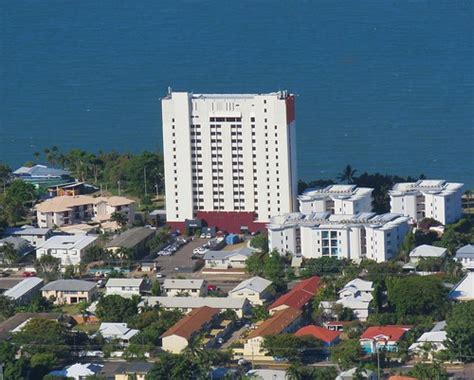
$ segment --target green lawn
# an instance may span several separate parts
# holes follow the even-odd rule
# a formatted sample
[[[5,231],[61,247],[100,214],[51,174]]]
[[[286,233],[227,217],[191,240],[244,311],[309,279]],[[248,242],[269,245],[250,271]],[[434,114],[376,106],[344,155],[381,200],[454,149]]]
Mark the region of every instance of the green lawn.
[[[84,309],[84,305],[80,303],[79,304],[63,305],[62,305],[58,307],[59,311],[60,311],[65,314],[72,315],[80,314],[83,309]]]

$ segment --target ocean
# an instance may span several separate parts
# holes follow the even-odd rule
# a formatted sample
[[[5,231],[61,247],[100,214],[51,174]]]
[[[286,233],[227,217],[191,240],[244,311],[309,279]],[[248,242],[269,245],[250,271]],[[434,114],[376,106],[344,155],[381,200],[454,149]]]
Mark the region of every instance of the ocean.
[[[297,94],[298,177],[306,180],[335,177],[347,163],[362,171],[416,176],[422,173],[429,177],[460,181],[474,188],[474,50],[473,46],[474,4],[471,0],[367,1],[324,0],[319,1],[243,0],[226,1],[132,0],[3,0],[0,4],[0,160],[16,167],[33,158],[33,153],[54,145],[65,151],[76,147],[91,151],[108,150],[129,151],[162,150],[160,100],[170,86],[176,91],[213,92],[266,92],[286,89]]]

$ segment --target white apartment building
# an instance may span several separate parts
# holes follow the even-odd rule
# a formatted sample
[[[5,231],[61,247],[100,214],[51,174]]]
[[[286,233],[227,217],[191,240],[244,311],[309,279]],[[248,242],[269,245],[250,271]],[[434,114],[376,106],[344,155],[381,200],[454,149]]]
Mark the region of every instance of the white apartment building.
[[[301,255],[305,258],[332,257],[352,259],[357,262],[364,258],[382,262],[395,257],[409,229],[409,218],[396,214],[389,213],[380,215],[373,213],[361,213],[353,215],[332,215],[328,212],[307,214],[293,213],[274,217],[268,225],[269,249],[275,249],[282,254],[289,253],[296,255]]]
[[[301,213],[306,214],[324,212],[328,212],[332,214],[337,214],[352,215],[364,212],[372,212],[372,193],[374,189],[370,188],[359,188],[355,185],[331,185],[322,189],[316,190],[310,189],[306,190],[303,194],[298,197],[299,203],[299,209]]]
[[[463,183],[449,183],[444,180],[420,180],[413,183],[399,183],[394,185],[393,189],[389,192],[391,201],[391,212],[408,216],[415,220],[420,220],[424,218],[432,218],[443,224],[455,223],[462,215],[462,203]]]
[[[61,259],[61,266],[79,265],[83,256],[84,256],[86,250],[96,244],[97,237],[85,235],[60,235],[56,236],[53,236],[37,248],[36,255],[38,259],[46,254]]]
[[[296,209],[297,188],[295,118],[294,107],[295,97],[285,91],[263,94],[198,94],[170,91],[162,100],[162,106],[167,222],[175,228],[185,228],[185,220],[200,219],[209,225],[231,232],[238,232],[242,229],[255,230],[263,228],[273,215],[291,212]]]
[[[94,197],[86,195],[78,195],[76,196],[60,196],[48,199],[35,206],[37,217],[37,223],[40,228],[51,228],[55,226],[59,227],[77,224],[88,221],[92,221],[101,222],[109,220],[114,211],[124,213],[127,217],[130,224],[134,218],[134,201],[124,197],[115,196],[109,197]]]

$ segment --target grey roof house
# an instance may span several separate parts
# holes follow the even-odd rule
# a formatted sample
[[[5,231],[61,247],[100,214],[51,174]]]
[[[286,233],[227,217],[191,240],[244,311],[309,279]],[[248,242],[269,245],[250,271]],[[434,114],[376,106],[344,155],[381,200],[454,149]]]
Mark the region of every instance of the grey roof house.
[[[112,251],[115,251],[121,248],[131,249],[134,254],[134,258],[139,258],[143,256],[149,252],[148,244],[155,234],[155,230],[150,228],[144,227],[136,227],[127,230],[116,237],[109,242],[106,246],[106,248]]]
[[[472,244],[468,244],[458,249],[454,258],[457,261],[462,264],[463,267],[468,270],[474,270],[474,245]]]

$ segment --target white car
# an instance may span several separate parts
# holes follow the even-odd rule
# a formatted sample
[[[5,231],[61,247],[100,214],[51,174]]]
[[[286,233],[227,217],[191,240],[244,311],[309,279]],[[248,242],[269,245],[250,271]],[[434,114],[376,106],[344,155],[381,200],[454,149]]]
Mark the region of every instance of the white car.
[[[156,276],[156,278],[162,278],[165,276],[161,273],[157,273]]]
[[[201,240],[202,239],[206,238],[206,234],[204,233],[203,232],[200,236]]]
[[[193,250],[193,254],[199,254],[199,253],[202,248],[203,247],[200,247],[196,248]]]
[[[212,238],[212,234],[211,233],[207,233],[209,234],[205,234],[207,235],[205,236],[207,239],[211,239]]]

